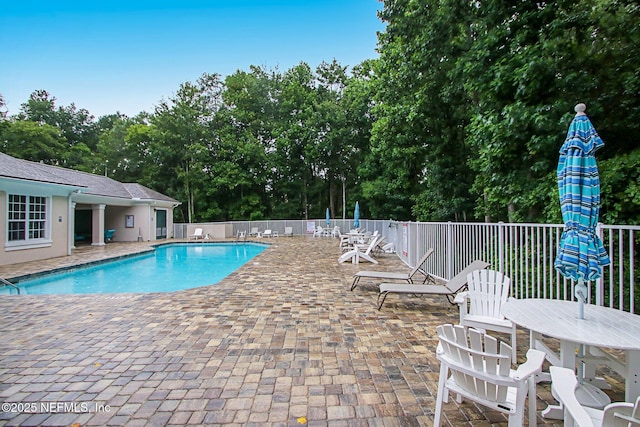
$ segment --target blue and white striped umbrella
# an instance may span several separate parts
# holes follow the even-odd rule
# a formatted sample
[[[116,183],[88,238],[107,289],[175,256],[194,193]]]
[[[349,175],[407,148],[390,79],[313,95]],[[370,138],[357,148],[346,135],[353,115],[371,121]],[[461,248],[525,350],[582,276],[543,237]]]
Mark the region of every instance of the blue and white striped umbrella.
[[[600,186],[598,170],[594,153],[605,145],[584,111],[587,107],[583,104],[576,105],[577,113],[569,128],[565,142],[561,148],[557,172],[558,187],[562,214],[565,228],[561,237],[560,246],[554,265],[559,272],[567,278],[587,281],[599,278],[602,274],[602,267],[610,264],[610,260],[601,240],[596,234],[600,205]]]
[[[359,222],[360,214],[360,210],[358,201],[356,201],[354,212],[354,228],[359,228],[360,224]]]

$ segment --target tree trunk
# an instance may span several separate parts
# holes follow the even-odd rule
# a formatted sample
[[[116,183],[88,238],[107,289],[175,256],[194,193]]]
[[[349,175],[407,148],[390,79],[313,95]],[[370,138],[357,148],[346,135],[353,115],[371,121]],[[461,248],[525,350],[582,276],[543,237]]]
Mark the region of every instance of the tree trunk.
[[[336,207],[335,192],[335,182],[331,180],[329,182],[329,202],[330,218],[335,218]]]
[[[342,185],[342,219],[345,220],[346,218],[346,195],[345,182],[345,178],[343,177],[341,177]]]
[[[488,212],[488,209],[485,209],[485,222],[490,223],[491,221],[491,217]],[[483,195],[484,201],[486,206],[487,200],[487,195],[486,190]]]
[[[304,210],[305,220],[309,220],[309,211],[308,213],[309,208],[307,195],[306,186],[306,180],[303,180],[303,192],[302,197]]]
[[[185,162],[186,181],[185,184],[187,197],[188,211],[188,223],[192,223],[192,221],[194,214],[194,198],[193,191],[190,185],[189,178],[189,163]]]
[[[513,223],[513,214],[514,214],[516,210],[515,205],[513,202],[510,202],[507,207],[508,211],[508,216],[510,224],[512,221]]]

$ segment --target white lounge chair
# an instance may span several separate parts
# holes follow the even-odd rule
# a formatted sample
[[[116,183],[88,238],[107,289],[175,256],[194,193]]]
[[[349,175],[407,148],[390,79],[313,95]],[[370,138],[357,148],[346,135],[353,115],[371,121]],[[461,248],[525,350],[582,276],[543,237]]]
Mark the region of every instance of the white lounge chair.
[[[516,324],[502,316],[501,310],[502,304],[506,302],[509,295],[511,279],[500,272],[493,270],[483,269],[470,272],[467,276],[468,291],[457,294],[454,300],[459,306],[460,324],[466,328],[471,327],[482,330],[489,330],[497,332],[511,334],[512,362],[517,363],[516,340]]]
[[[496,411],[508,414],[508,427],[523,426],[526,399],[528,393],[529,398],[528,413],[530,426],[536,426],[536,408],[535,375],[541,371],[545,356],[543,352],[533,349],[528,350],[526,362],[518,366],[517,370],[511,370],[511,348],[504,342],[499,344],[495,338],[474,329],[466,330],[461,326],[448,324],[438,326],[436,330],[440,340],[437,350],[437,358],[441,363],[434,421],[434,427],[441,427],[443,403],[447,403],[450,393],[457,395],[457,401],[461,402],[465,398]]]
[[[442,295],[446,296],[448,301],[452,304],[454,303],[452,299],[455,295],[467,285],[467,276],[469,272],[480,269],[484,269],[490,265],[483,261],[475,260],[464,269],[443,285],[428,285],[393,283],[384,283],[380,284],[380,291],[378,297],[378,309],[380,310],[387,296],[392,293],[397,294],[435,295]]]
[[[378,264],[378,262],[371,254],[377,243],[378,237],[373,237],[364,251],[364,246],[354,245],[354,249],[350,250],[339,257],[338,262],[343,263],[348,260],[351,260],[353,264],[358,264],[361,258],[374,264]]]
[[[250,231],[249,236],[258,236],[256,235],[260,234],[259,229],[258,227],[252,227]]]
[[[204,238],[203,231],[203,229],[201,228],[196,228],[193,234],[189,236],[189,239],[193,239],[197,240],[201,238]]]
[[[635,401],[635,403],[619,402],[610,403],[602,410],[592,408],[584,406],[579,402],[575,394],[576,389],[579,385],[573,370],[558,366],[549,366],[552,383],[553,394],[558,400],[564,409],[564,426],[573,427],[573,426],[584,427],[599,427],[603,426],[612,427],[623,427],[640,426],[640,396]]]
[[[360,271],[354,274],[354,279],[350,289],[353,291],[357,286],[361,278],[397,280],[398,281],[406,281],[409,283],[413,283],[413,276],[420,270],[425,276],[423,282],[424,284],[428,280],[434,281],[433,277],[421,269],[422,266],[430,256],[434,253],[434,249],[430,248],[422,257],[411,271],[407,273],[402,273],[382,271]]]
[[[319,226],[316,226],[313,235],[313,237],[322,237],[324,233],[324,231],[323,227]]]
[[[287,226],[286,226],[284,230],[284,236],[292,237],[293,235],[293,227]]]
[[[268,238],[269,237],[273,237],[273,234],[271,229],[264,229],[266,230],[262,233],[262,237]]]

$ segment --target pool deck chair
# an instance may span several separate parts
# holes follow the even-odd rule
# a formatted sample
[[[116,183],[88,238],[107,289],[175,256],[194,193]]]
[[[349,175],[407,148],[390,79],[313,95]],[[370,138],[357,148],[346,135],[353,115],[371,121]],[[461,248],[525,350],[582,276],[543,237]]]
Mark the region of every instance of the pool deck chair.
[[[194,232],[194,234],[189,236],[189,239],[193,239],[192,238],[196,240],[200,238],[204,238],[203,231],[203,229],[201,228],[196,228]]]
[[[427,280],[434,281],[433,277],[423,270],[421,268],[428,258],[434,253],[434,249],[430,247],[409,273],[401,273],[382,271],[360,271],[355,274],[350,290],[353,291],[357,286],[361,278],[379,279],[388,280],[406,281],[409,283],[413,283],[413,276],[420,270],[425,276],[423,283],[427,283]]]
[[[293,227],[287,226],[286,226],[284,230],[284,236],[292,237],[293,235]]]
[[[573,369],[564,368],[559,366],[552,366],[549,368],[552,381],[552,386],[553,396],[556,397],[564,409],[564,426],[593,427],[599,427],[603,426],[612,427],[628,427],[640,425],[640,397],[636,398],[635,403],[621,402],[610,403],[602,410],[587,407],[580,403],[575,393],[580,384],[574,373]]]
[[[467,330],[461,326],[447,324],[437,326],[436,331],[440,341],[436,350],[436,357],[440,362],[440,371],[433,426],[441,427],[443,416],[443,407],[454,394],[458,403],[468,400],[485,407],[508,415],[508,427],[522,427],[524,423],[524,414],[528,395],[528,425],[532,427],[536,425],[536,391],[535,378],[541,371],[545,356],[542,351],[531,349],[527,350],[527,360],[513,371],[511,367],[511,349],[506,343],[500,342],[495,338],[475,329]]]
[[[506,303],[509,295],[511,281],[509,277],[498,271],[485,269],[470,272],[467,277],[467,291],[458,293],[453,302],[459,305],[459,324],[466,328],[472,327],[481,330],[487,330],[509,334],[511,338],[512,362],[517,364],[516,341],[516,324],[504,317],[501,312],[502,304]]]
[[[380,284],[380,291],[378,295],[378,310],[380,310],[386,298],[390,293],[397,294],[434,295],[442,295],[446,296],[449,303],[454,304],[452,297],[454,297],[461,290],[467,286],[467,276],[470,272],[488,267],[489,263],[479,260],[475,260],[443,285],[410,284],[396,283],[384,283]]]

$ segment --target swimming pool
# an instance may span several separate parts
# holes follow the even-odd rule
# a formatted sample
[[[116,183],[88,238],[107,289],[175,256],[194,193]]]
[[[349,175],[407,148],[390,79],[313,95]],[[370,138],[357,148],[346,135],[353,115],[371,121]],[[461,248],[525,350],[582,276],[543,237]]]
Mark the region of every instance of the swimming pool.
[[[267,245],[251,243],[189,243],[157,246],[153,252],[99,264],[51,274],[28,280],[21,280],[18,284],[21,294],[62,294],[170,292],[215,284],[249,261],[265,249]],[[9,289],[5,288],[3,292],[8,293]]]

